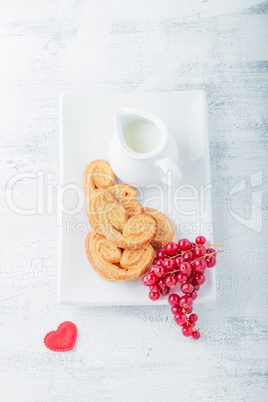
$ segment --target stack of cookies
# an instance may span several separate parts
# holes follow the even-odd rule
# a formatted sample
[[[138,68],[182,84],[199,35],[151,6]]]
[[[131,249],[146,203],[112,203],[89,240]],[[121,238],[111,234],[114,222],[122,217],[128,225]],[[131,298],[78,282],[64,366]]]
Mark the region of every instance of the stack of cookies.
[[[135,188],[127,184],[115,184],[115,175],[107,161],[101,160],[95,160],[87,165],[83,177],[83,186],[87,199],[87,213],[89,222],[93,229],[88,233],[85,244],[88,260],[96,272],[102,277],[108,280],[131,280],[142,276],[150,267],[154,259],[154,248],[161,248],[174,239],[175,232],[174,225],[165,215],[152,208],[145,208],[136,201],[138,194]]]

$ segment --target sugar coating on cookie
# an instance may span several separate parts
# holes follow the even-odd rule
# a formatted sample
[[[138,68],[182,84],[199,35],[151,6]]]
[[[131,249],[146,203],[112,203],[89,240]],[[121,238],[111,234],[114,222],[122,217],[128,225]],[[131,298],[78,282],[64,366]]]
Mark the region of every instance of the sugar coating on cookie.
[[[86,167],[83,176],[83,186],[86,196],[91,193],[96,189],[101,188],[105,189],[113,185],[115,180],[115,175],[108,162],[104,160],[96,160],[89,163]]]
[[[97,233],[103,235],[117,246],[124,249],[136,249],[144,247],[152,241],[156,235],[157,229],[156,220],[147,214],[140,214],[131,216],[126,220],[125,224],[122,224],[122,211],[123,205],[117,202],[109,191],[102,189],[97,189],[87,199],[87,211],[89,223]]]
[[[152,241],[151,243],[153,247],[157,248],[161,248],[165,247],[167,243],[171,242],[174,239],[175,235],[175,228],[173,224],[167,216],[160,212],[152,208],[144,208],[144,213],[149,215],[151,216],[156,220],[157,224],[157,232],[155,237]]]
[[[93,231],[90,231],[86,238],[85,246],[88,259],[94,270],[102,277],[107,280],[118,280],[116,281],[131,280],[140,277],[148,270],[152,263],[154,258],[154,252],[153,247],[149,245],[137,250],[122,250],[105,238],[105,236],[100,235]]]

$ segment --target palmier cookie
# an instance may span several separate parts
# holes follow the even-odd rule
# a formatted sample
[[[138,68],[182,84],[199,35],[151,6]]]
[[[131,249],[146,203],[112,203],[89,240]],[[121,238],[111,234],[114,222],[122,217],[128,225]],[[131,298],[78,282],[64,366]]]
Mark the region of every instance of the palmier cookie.
[[[152,241],[151,243],[153,247],[158,248],[162,248],[166,246],[166,244],[173,240],[175,235],[175,228],[172,222],[162,213],[152,208],[144,208],[144,213],[149,215],[151,216],[156,220],[157,224],[157,232],[155,237]]]
[[[94,270],[103,278],[109,280],[131,280],[142,276],[152,264],[154,257],[154,251],[152,246],[148,245],[140,249],[134,250],[123,250],[123,251],[103,236],[92,231],[87,234],[85,246],[88,259]]]
[[[119,184],[117,184],[106,189],[115,197],[115,199],[120,203],[122,203],[125,209],[128,216],[132,216],[143,212],[143,208],[141,204],[135,201],[138,195],[138,194],[137,190],[133,187],[127,184],[123,183]]]
[[[137,190],[133,187],[127,184],[123,183],[119,184],[117,184],[113,186],[108,187],[107,190],[110,191],[118,202],[123,203],[136,200],[138,194]]]
[[[123,206],[127,215],[130,216],[131,216],[143,213],[143,206],[139,203],[135,201],[130,201],[123,203]]]
[[[118,247],[125,249],[136,249],[141,248],[150,243],[155,237],[157,229],[157,225],[155,219],[147,214],[144,213],[128,217],[123,205],[117,202],[109,191],[103,189],[99,189],[92,192],[90,196],[87,199],[87,213],[89,222],[95,231],[99,234],[103,235]]]
[[[95,189],[102,188],[106,189],[114,184],[115,179],[115,175],[111,168],[109,162],[102,160],[94,160],[87,165],[84,172],[83,177],[83,186],[86,196],[92,193]]]

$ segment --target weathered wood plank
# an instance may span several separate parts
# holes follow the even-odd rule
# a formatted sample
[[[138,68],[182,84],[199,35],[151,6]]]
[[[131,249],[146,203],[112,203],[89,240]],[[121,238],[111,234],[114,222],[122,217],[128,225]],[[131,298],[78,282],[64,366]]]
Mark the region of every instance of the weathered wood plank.
[[[0,305],[2,329],[0,347],[1,397],[6,401],[32,401],[161,400],[166,399],[190,401],[197,398],[202,401],[267,401],[267,227],[267,195],[263,192],[263,230],[256,232],[238,222],[230,213],[228,207],[228,193],[238,182],[259,171],[263,172],[263,186],[257,187],[265,192],[267,180],[267,36],[268,30],[267,3],[256,0],[195,1],[187,2],[173,0],[133,2],[106,0],[76,1],[25,1],[1,2],[0,25],[0,180],[1,247],[0,266],[1,284]],[[59,94],[66,91],[95,93],[167,91],[202,88],[206,90],[209,103],[210,145],[213,191],[214,231],[216,240],[225,244],[225,253],[218,258],[217,303],[197,306],[202,337],[198,343],[183,339],[173,322],[168,307],[75,308],[59,306],[56,301],[56,285],[58,234],[54,215],[20,216],[9,210],[5,201],[5,185],[17,172],[37,172],[52,173],[54,186],[59,182],[59,135],[58,106]],[[73,320],[79,328],[77,347],[71,354],[52,354],[41,345],[44,334],[66,319]],[[36,182],[30,179],[16,184],[14,191],[15,200],[29,209],[36,204]],[[236,214],[250,218],[250,190],[232,197],[231,208]]]

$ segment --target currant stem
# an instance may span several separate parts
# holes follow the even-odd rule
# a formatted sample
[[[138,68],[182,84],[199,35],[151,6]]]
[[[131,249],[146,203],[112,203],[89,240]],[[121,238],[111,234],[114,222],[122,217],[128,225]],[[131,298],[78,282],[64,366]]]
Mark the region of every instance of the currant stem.
[[[192,326],[193,329],[197,331],[197,329],[188,321],[190,320],[187,320],[187,324],[191,326]]]
[[[168,257],[168,259],[172,259],[183,256],[184,254],[193,250],[195,249],[193,248],[190,249],[186,251],[180,252],[180,253],[173,256]]]
[[[184,254],[194,250],[194,248],[191,248],[191,249],[181,252],[173,256],[170,256],[164,259],[173,259],[178,257],[182,257]],[[217,244],[213,244],[211,245],[203,245],[206,247],[219,246],[224,247],[224,245]],[[225,251],[223,250],[221,251],[217,251],[214,253],[204,255],[206,256],[220,252]]]
[[[219,246],[224,247],[224,245],[218,244],[213,244],[209,245],[205,244],[204,246],[208,248],[212,247],[213,246]]]
[[[222,252],[224,252],[224,250],[218,250],[220,251],[216,251],[211,253],[206,254],[203,256],[196,259],[189,263],[192,264],[197,260],[202,259],[203,259],[208,256],[216,254]]]
[[[192,272],[188,282],[191,283],[192,283],[194,273]]]
[[[191,264],[197,260],[202,259],[203,259],[208,256],[216,254],[222,252],[224,252],[224,250],[218,250],[220,251],[216,251],[212,253],[206,254],[203,256],[196,259],[189,263]],[[164,276],[164,277],[171,274],[176,273],[181,271],[178,269],[176,270],[174,270],[170,272],[167,272]],[[192,277],[191,277],[189,281],[193,280],[192,279]]]

